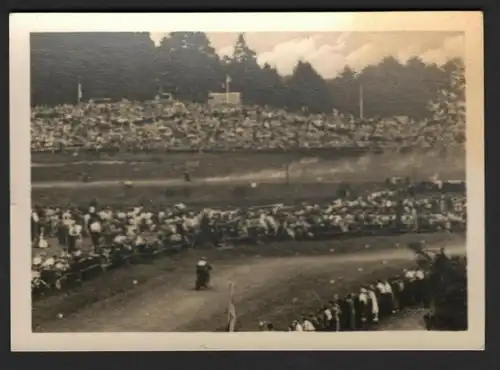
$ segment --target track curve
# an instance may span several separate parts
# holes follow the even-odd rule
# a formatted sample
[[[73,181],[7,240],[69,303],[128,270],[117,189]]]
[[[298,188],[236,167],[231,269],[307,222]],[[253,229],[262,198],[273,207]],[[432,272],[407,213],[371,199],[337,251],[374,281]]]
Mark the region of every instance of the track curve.
[[[280,289],[285,289],[290,280],[313,274],[321,274],[334,276],[349,269],[355,271],[360,264],[369,262],[378,263],[382,261],[390,265],[391,261],[409,261],[414,259],[414,253],[404,249],[392,249],[394,250],[358,253],[350,255],[333,255],[300,257],[264,258],[253,257],[236,265],[228,262],[218,266],[215,260],[216,268],[213,281],[214,290],[197,292],[193,291],[193,271],[187,268],[165,277],[165,283],[153,286],[147,283],[137,288],[134,296],[124,301],[114,298],[91,305],[66,318],[53,320],[42,325],[35,331],[48,332],[157,332],[180,331],[214,331],[219,323],[207,322],[207,318],[224,315],[227,307],[229,281],[233,281],[236,286],[234,300],[240,314],[269,305],[281,305],[279,299],[270,302],[264,299],[274,292],[278,293]],[[455,245],[447,248],[454,253],[464,253],[465,249],[463,245]]]

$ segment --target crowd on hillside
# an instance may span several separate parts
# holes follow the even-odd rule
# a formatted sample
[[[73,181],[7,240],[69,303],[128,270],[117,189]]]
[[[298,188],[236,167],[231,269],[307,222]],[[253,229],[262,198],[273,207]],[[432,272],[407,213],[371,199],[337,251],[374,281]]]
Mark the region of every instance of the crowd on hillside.
[[[435,283],[435,279],[429,269],[419,266],[406,269],[389,279],[380,279],[364,285],[342,297],[337,294],[332,294],[331,299],[323,302],[321,306],[309,313],[304,313],[290,324],[288,328],[276,328],[271,321],[261,321],[258,328],[262,331],[326,331],[330,332],[372,330],[383,320],[405,309],[421,307],[431,309],[422,319],[428,329],[433,326],[456,330],[464,330],[463,317],[459,307],[453,307],[454,311],[444,315],[431,308],[436,305],[432,296]],[[430,257],[435,265],[462,264],[466,263],[463,257],[448,257],[442,248],[435,256]],[[457,290],[448,294],[460,294],[461,300],[466,299],[466,294]],[[452,282],[456,284],[460,284],[466,288],[466,282],[459,279]],[[318,296],[316,300],[322,300]]]
[[[139,206],[128,209],[94,205],[87,207],[34,207],[31,219],[32,247],[40,250],[33,259],[33,285],[35,289],[48,285],[59,285],[72,273],[74,277],[91,266],[105,267],[122,263],[127,259],[138,254],[147,255],[187,248],[231,244],[287,240],[311,240],[336,236],[408,232],[459,231],[465,230],[467,216],[465,195],[461,193],[452,193],[409,195],[402,196],[397,190],[382,190],[354,198],[339,197],[326,204],[313,204],[303,203],[297,206],[278,204],[240,209],[217,210],[213,209],[194,210],[181,203],[169,208]],[[54,254],[46,253],[55,244],[60,252]]]
[[[292,113],[283,110],[259,107],[226,106],[213,107],[201,104],[185,104],[178,102],[153,101],[140,103],[124,101],[109,103],[88,103],[76,105],[63,105],[52,107],[34,106],[31,115],[31,152],[50,152],[69,151],[74,153],[83,150],[98,151],[191,150],[267,150],[271,149],[418,146],[424,147],[462,145],[465,137],[465,124],[445,124],[441,122],[410,122],[403,118],[359,120],[348,118],[336,113],[328,114],[310,114],[305,111]]]

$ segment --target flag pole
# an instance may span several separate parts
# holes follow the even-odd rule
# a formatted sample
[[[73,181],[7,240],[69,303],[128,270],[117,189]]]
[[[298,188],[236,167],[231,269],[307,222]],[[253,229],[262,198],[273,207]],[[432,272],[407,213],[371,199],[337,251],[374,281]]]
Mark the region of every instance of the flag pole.
[[[363,92],[363,88],[362,84],[360,84],[359,91],[359,115],[361,120],[363,120],[364,116],[364,107]]]
[[[230,86],[229,88],[230,83],[230,79],[229,75],[226,75],[226,81],[225,85],[226,91],[226,103],[229,103],[229,98]]]
[[[80,76],[78,76],[77,91],[77,101],[78,105],[80,104],[82,97],[82,89]]]
[[[228,331],[230,332],[234,332],[235,330],[236,315],[235,308],[233,300],[234,288],[234,284],[231,280],[229,283],[229,292],[228,313]]]

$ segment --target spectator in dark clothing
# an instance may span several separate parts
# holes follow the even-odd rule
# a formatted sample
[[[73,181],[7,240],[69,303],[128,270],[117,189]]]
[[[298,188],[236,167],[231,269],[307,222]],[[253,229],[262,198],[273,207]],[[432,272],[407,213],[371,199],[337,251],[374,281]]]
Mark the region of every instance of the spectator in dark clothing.
[[[343,326],[345,331],[352,331],[356,330],[357,325],[356,324],[357,318],[356,307],[356,303],[357,299],[351,292],[346,296],[344,307],[342,311],[342,315],[344,324]]]
[[[403,308],[404,308],[403,302],[402,298],[404,289],[404,283],[401,277],[402,276],[398,276],[391,282],[391,286],[393,291],[394,303],[394,307],[397,312]]]
[[[320,329],[322,327],[320,321],[317,316],[313,314],[309,314],[307,319],[311,322],[316,329]]]
[[[366,319],[366,315],[365,311],[367,310],[368,302],[363,298],[358,295],[354,301],[355,314],[356,330],[362,330],[365,325]]]
[[[57,227],[57,237],[59,245],[65,247],[67,246],[67,238],[68,230],[66,226],[63,222],[62,219],[59,219]]]

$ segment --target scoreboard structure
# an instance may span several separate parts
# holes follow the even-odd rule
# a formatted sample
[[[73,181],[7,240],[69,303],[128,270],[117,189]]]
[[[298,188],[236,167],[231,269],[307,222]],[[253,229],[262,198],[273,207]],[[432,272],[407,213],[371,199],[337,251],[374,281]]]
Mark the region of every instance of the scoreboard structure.
[[[229,93],[209,93],[208,102],[208,104],[215,106],[220,105],[241,105],[241,93],[237,92],[231,92]]]

